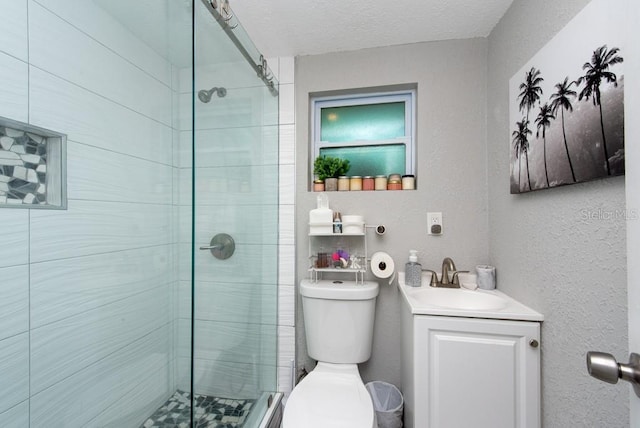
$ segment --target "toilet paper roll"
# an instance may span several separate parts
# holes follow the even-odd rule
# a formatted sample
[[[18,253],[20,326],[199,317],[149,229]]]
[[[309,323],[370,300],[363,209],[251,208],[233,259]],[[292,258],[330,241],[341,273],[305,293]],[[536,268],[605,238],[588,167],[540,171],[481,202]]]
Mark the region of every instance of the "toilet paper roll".
[[[476,266],[477,284],[480,289],[490,290],[496,288],[496,271],[495,267],[486,265],[480,265]]]
[[[384,252],[377,252],[372,255],[371,260],[371,268],[372,272],[376,277],[381,279],[385,279],[389,278],[389,284],[391,284],[395,277],[395,265],[393,260],[390,255]]]

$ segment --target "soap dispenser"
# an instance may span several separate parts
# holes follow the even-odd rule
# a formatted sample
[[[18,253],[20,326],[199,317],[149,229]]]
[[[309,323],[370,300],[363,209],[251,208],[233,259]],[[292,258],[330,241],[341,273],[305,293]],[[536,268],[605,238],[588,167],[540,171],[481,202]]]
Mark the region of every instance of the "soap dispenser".
[[[405,265],[405,282],[407,286],[417,287],[421,286],[422,274],[422,267],[420,263],[418,263],[417,250],[410,250],[409,261]]]

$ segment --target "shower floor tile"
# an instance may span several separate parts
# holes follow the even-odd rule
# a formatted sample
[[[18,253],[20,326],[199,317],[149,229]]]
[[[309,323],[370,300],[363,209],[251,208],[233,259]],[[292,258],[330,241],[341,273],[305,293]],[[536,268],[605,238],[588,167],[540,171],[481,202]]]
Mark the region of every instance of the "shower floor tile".
[[[194,398],[195,409],[194,414],[194,428],[241,428],[255,400],[248,400],[228,399],[196,394]],[[178,390],[150,417],[142,424],[140,428],[189,428],[190,408],[190,393]]]

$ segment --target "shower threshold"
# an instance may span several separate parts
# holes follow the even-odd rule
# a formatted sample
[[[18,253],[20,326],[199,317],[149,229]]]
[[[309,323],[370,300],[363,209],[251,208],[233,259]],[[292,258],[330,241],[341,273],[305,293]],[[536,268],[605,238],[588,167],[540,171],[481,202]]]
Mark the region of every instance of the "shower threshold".
[[[194,428],[242,428],[255,401],[250,399],[232,399],[194,394]],[[140,428],[190,428],[190,403],[191,397],[189,392],[178,390],[142,424]]]

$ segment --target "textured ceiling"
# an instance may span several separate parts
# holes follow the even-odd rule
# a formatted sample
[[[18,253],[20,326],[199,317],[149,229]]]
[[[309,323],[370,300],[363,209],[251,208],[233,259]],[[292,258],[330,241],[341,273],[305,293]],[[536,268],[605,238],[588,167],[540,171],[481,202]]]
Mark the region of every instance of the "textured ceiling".
[[[248,0],[230,0],[230,5],[260,51],[267,56],[290,56],[323,53],[438,40],[471,38],[487,36],[514,0],[291,0],[254,1]]]

